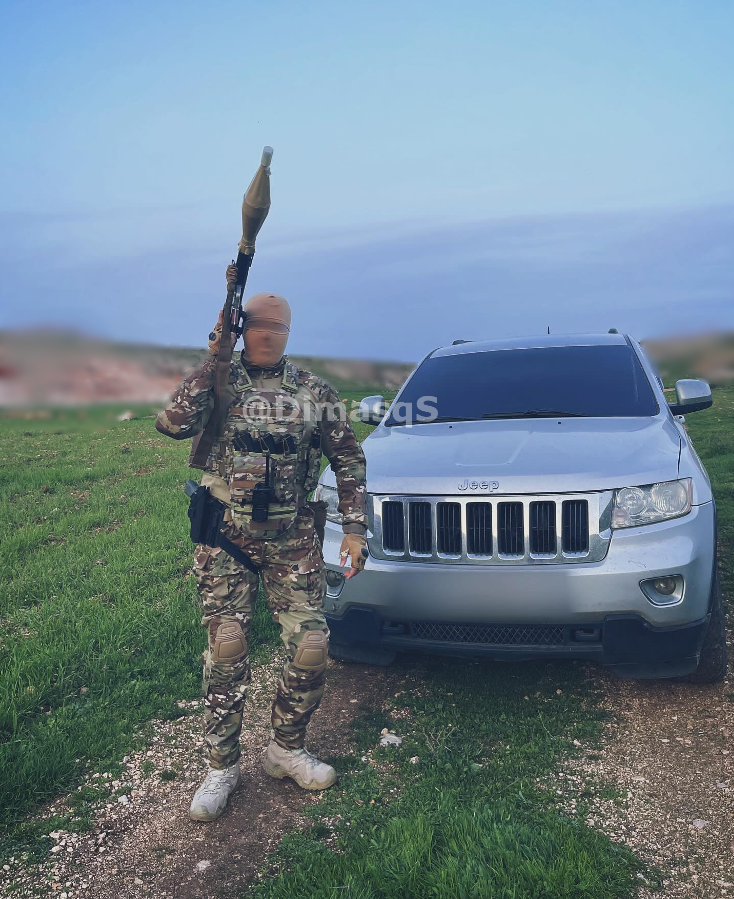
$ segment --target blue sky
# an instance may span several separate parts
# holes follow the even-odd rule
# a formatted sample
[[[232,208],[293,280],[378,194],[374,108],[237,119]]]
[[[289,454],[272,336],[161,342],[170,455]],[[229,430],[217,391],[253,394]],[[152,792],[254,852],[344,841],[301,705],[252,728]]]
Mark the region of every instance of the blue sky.
[[[728,2],[430,2],[218,2],[30,2],[3,5],[0,50],[2,140],[0,144],[0,325],[10,328],[57,324],[124,339],[202,346],[223,298],[223,271],[239,240],[239,203],[265,143],[274,145],[272,212],[261,234],[248,288],[284,293],[294,309],[289,352],[411,359],[452,338],[618,327],[641,337],[734,324],[734,118],[732,114],[734,6]]]

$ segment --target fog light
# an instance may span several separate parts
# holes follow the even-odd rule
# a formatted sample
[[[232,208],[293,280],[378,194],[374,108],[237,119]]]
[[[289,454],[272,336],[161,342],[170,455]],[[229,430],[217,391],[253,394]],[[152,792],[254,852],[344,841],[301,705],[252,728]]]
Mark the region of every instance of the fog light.
[[[648,579],[640,582],[640,587],[650,602],[656,605],[670,605],[679,602],[683,597],[684,579],[680,574]]]
[[[653,583],[653,588],[659,593],[665,596],[668,596],[674,593],[676,586],[676,579],[673,577],[666,577],[655,580]]]
[[[336,587],[340,586],[345,576],[341,573],[331,569],[327,569],[326,576],[326,581],[328,586],[332,587]]]
[[[340,572],[327,568],[326,573],[326,593],[328,597],[335,598],[339,596],[343,588],[345,581],[344,575]]]

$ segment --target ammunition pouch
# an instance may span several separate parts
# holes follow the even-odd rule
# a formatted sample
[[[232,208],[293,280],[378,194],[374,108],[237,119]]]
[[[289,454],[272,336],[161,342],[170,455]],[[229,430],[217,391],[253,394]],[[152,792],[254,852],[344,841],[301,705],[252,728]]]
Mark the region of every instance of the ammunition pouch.
[[[291,434],[280,437],[276,437],[269,433],[264,433],[254,436],[248,432],[239,430],[232,439],[232,444],[240,453],[268,453],[272,455],[287,454],[295,454],[297,450],[296,440]]]
[[[234,544],[221,532],[224,521],[224,513],[227,507],[213,496],[208,487],[198,485],[190,479],[185,486],[185,491],[190,498],[188,514],[191,523],[190,536],[194,543],[214,547],[220,547],[237,561],[254,574],[259,574],[259,568]]]

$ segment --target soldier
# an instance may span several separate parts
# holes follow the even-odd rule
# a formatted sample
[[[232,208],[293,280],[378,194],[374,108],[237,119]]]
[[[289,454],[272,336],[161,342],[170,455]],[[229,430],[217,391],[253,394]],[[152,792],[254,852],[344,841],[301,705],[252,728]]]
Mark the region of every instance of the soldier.
[[[256,294],[245,303],[244,350],[231,364],[226,402],[229,410],[220,439],[213,444],[201,482],[227,507],[222,532],[260,571],[255,574],[218,546],[197,545],[194,555],[194,569],[209,642],[203,660],[202,692],[205,708],[204,744],[210,770],[191,802],[190,817],[201,822],[217,819],[240,780],[239,744],[246,687],[250,680],[249,643],[253,606],[261,576],[267,602],[280,628],[287,655],[272,708],[272,737],[263,757],[264,771],[276,778],[290,777],[305,789],[323,789],[335,783],[336,772],[304,748],[306,726],[322,699],[327,665],[329,632],[322,610],[326,576],[321,547],[314,525],[315,511],[305,500],[318,481],[322,451],[327,457],[336,475],[344,535],[340,551],[341,565],[351,558],[348,579],[363,569],[366,556],[365,457],[333,388],[326,381],[288,361],[285,351],[292,318],[288,301],[275,294]],[[208,358],[176,390],[168,407],[157,415],[156,430],[177,440],[196,436],[190,459],[214,405],[214,375],[221,331],[221,316],[210,338]],[[254,488],[267,482],[272,488],[266,521],[253,520]],[[229,288],[236,279],[237,270],[232,264],[225,272]]]

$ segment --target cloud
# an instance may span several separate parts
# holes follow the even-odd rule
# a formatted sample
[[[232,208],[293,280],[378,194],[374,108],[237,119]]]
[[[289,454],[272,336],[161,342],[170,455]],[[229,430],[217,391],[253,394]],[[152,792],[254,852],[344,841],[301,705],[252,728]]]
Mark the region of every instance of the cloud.
[[[270,290],[287,296],[293,308],[293,329],[288,348],[292,353],[413,360],[456,337],[490,337],[546,332],[605,330],[612,326],[642,337],[734,324],[734,205],[685,210],[523,217],[478,221],[450,221],[445,224],[407,222],[301,235],[264,231],[247,291]],[[223,301],[227,238],[222,227],[212,227],[210,209],[198,217],[178,208],[106,216],[0,215],[0,259],[5,326],[62,325],[121,339],[202,346]]]

